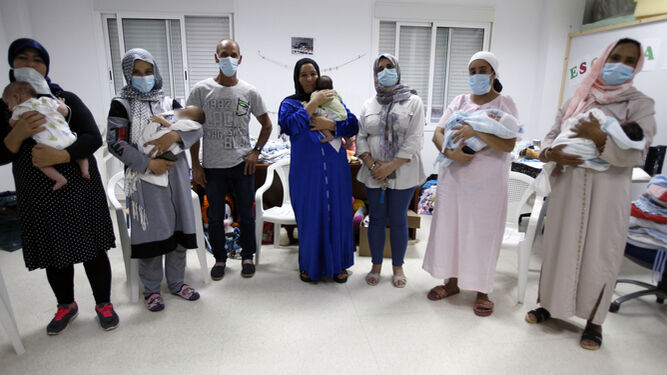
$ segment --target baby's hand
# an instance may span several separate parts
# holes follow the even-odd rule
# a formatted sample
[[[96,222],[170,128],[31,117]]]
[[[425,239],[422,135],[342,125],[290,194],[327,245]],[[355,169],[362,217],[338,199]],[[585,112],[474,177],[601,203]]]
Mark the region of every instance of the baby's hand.
[[[488,116],[492,119],[496,120],[497,121],[501,121],[499,120],[503,117],[499,114],[495,114],[495,115],[492,113],[488,113]]]
[[[150,118],[152,122],[155,122],[167,127],[171,126],[171,122],[170,124],[164,117],[156,115],[154,115]]]
[[[8,121],[8,122],[10,125],[10,126],[14,127],[14,126],[17,122],[19,120],[15,120],[10,118]]]

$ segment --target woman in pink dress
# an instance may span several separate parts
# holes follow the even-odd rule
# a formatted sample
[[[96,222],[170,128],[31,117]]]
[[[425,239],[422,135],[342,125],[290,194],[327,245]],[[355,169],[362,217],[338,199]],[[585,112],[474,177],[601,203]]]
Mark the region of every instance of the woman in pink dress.
[[[513,149],[516,139],[502,139],[493,135],[474,131],[470,125],[463,123],[451,137],[455,141],[476,136],[489,146],[474,154],[465,153],[463,141],[455,150],[446,149],[443,154],[454,162],[445,167],[439,167],[436,201],[423,268],[434,277],[447,280],[445,284],[432,288],[428,294],[428,298],[435,301],[457,294],[461,289],[477,291],[477,297],[473,307],[474,313],[479,316],[489,316],[493,311],[494,304],[488,299],[488,293],[492,292],[496,265],[503,237],[507,206],[507,184],[510,167],[509,152]],[[481,51],[472,56],[469,63],[470,85],[473,93],[457,96],[450,104],[443,115],[434,134],[433,141],[439,151],[443,149],[444,135],[444,124],[455,111],[472,112],[491,109],[499,110],[517,117],[517,108],[509,96],[501,95],[502,86],[497,78],[498,62],[496,56],[489,52]]]

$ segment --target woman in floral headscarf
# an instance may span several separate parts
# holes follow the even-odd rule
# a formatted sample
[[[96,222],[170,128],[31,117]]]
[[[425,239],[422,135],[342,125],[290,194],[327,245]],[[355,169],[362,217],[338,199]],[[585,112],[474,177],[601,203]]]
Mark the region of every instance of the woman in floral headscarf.
[[[152,158],[141,151],[143,145],[139,143],[145,126],[149,124],[152,115],[158,115],[173,109],[178,103],[165,98],[162,89],[162,79],[154,59],[150,53],[140,48],[128,50],[123,58],[122,65],[126,85],[112,101],[108,117],[107,141],[110,152],[125,164],[125,191],[130,203],[132,258],[139,258],[139,275],[144,287],[145,304],[149,311],[160,311],[165,307],[160,292],[163,269],[162,263],[164,254],[165,272],[169,290],[174,294],[191,301],[198,299],[199,295],[194,289],[183,282],[186,262],[186,248],[196,248],[195,220],[190,190],[189,167],[184,153],[177,154],[175,162],[156,157]],[[145,145],[155,145],[151,152],[158,156],[167,151],[173,143],[178,142],[183,149],[187,149],[201,137],[202,129],[186,131],[173,131]],[[158,175],[168,173],[168,185],[163,187],[144,181],[141,176],[150,173]]]
[[[553,127],[544,139],[540,159],[545,162],[552,161],[561,166],[581,164],[581,159],[576,155],[564,153],[561,146],[549,147],[561,131],[561,124],[566,120],[596,107],[621,123],[634,122],[641,126],[646,144],[646,150],[622,149],[600,128],[600,123],[594,117],[584,118],[572,129],[577,137],[593,140],[601,158],[612,166],[605,171],[574,167],[566,168],[552,184],[547,225],[544,234],[544,256],[540,279],[538,301],[543,306],[527,313],[526,320],[530,323],[541,323],[551,317],[565,319],[575,316],[588,320],[580,342],[582,348],[594,350],[599,348],[602,342],[601,325],[606,317],[623,257],[630,213],[630,196],[632,167],[640,162],[656,131],[654,101],[633,87],[633,77],[642,69],[643,53],[640,43],[631,39],[621,39],[610,44],[593,65],[569,101],[565,103],[558,113]]]
[[[366,167],[359,170],[357,179],[364,184],[367,193],[370,219],[369,228],[369,245],[372,257],[372,269],[366,276],[366,282],[370,285],[377,285],[380,279],[386,233],[385,229],[388,218],[389,224],[393,272],[392,283],[394,287],[401,288],[406,286],[407,280],[402,267],[408,239],[407,212],[416,186],[422,183],[425,179],[421,157],[421,150],[423,145],[424,117],[424,109],[422,101],[415,91],[401,83],[401,74],[397,59],[389,54],[382,54],[374,61],[373,74],[377,94],[367,100],[361,110],[360,117],[359,133],[357,137],[357,154]]]

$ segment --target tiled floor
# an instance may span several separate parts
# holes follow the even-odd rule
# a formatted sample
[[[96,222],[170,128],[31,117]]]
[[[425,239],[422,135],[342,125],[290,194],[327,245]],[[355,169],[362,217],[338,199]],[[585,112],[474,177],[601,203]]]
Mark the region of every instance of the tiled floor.
[[[395,289],[390,285],[390,262],[386,261],[380,286],[368,287],[363,279],[370,266],[370,258],[357,258],[349,283],[322,282],[316,285],[303,283],[298,278],[296,248],[263,248],[263,260],[254,279],[241,279],[239,260],[231,260],[225,280],[202,286],[195,254],[189,254],[187,280],[201,291],[201,301],[187,302],[165,293],[166,309],[158,313],[147,312],[141,303],[129,304],[120,250],[109,251],[114,271],[113,300],[121,319],[120,328],[110,332],[101,331],[95,316],[91,292],[82,267],[76,267],[76,291],[80,315],[62,335],[51,338],[45,334],[45,327],[55,311],[55,301],[43,271],[26,272],[21,252],[9,253],[0,250],[0,266],[8,286],[17,321],[27,352],[21,356],[16,356],[4,331],[0,329],[0,374],[131,374],[138,373],[181,374],[568,374],[576,373],[605,374],[664,374],[667,367],[667,308],[649,297],[626,303],[617,314],[610,314],[604,326],[604,343],[601,350],[593,352],[582,350],[578,344],[583,321],[577,320],[534,326],[524,323],[524,313],[535,305],[539,264],[539,237],[532,263],[525,305],[516,304],[515,253],[501,252],[496,279],[496,289],[491,296],[497,308],[491,318],[474,317],[471,307],[475,293],[466,292],[443,301],[433,302],[426,299],[426,292],[439,282],[420,269],[430,220],[426,215],[418,235],[420,239],[410,244],[406,260],[407,288]],[[647,270],[626,261],[622,270],[623,276],[647,281],[651,278]],[[632,291],[633,287],[618,287],[620,293]]]

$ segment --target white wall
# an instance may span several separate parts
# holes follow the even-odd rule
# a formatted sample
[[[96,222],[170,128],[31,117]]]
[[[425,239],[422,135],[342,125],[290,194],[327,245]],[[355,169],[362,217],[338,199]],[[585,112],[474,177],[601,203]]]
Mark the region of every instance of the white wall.
[[[332,6],[327,3],[301,0],[274,1],[268,0],[209,0],[190,2],[179,0],[57,0],[0,0],[0,51],[6,51],[10,42],[18,37],[26,36],[35,38],[45,45],[51,56],[51,78],[67,89],[77,93],[89,107],[100,125],[104,125],[110,99],[108,87],[105,48],[102,37],[101,12],[146,12],[202,14],[209,13],[234,13],[234,31],[244,57],[239,69],[239,76],[258,87],[272,116],[275,136],[277,129],[275,113],[282,98],[293,93],[292,66],[300,56],[290,54],[290,36],[315,37],[315,59],[322,69],[338,65],[363,55],[363,57],[337,70],[326,73],[334,78],[334,85],[353,112],[358,112],[365,99],[372,95],[371,65],[376,53],[372,48],[375,0],[340,0]],[[556,110],[568,32],[579,30],[585,3],[580,0],[417,0],[405,1],[413,9],[425,9],[446,19],[447,5],[471,7],[481,6],[494,11],[490,49],[499,56],[501,66],[500,71],[505,93],[511,95],[517,104],[521,118],[526,124],[527,138],[542,138],[551,124]],[[426,132],[423,155],[428,174],[434,172],[431,165],[437,152],[430,141],[432,133]],[[7,84],[7,61],[3,57],[0,61],[0,86]],[[11,174],[7,166],[0,169],[0,192]],[[263,55],[281,64],[275,64],[260,58],[258,51]],[[251,125],[256,135],[258,126]]]

